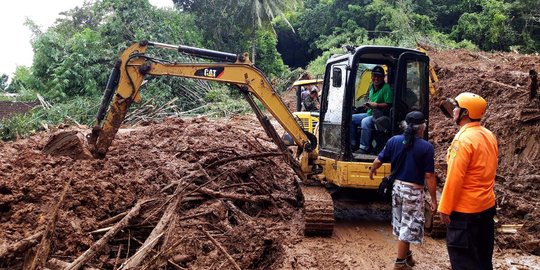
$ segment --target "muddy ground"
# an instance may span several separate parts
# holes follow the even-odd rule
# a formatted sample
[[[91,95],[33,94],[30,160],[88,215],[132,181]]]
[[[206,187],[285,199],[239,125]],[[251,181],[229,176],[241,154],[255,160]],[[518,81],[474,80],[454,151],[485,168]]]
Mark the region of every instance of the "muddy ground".
[[[118,135],[104,160],[81,159],[43,154],[42,149],[50,136],[60,130],[76,130],[82,127],[66,127],[41,133],[28,139],[0,143],[0,269],[20,269],[39,264],[35,258],[49,258],[48,267],[55,268],[63,262],[72,262],[125,217],[134,216],[98,253],[86,262],[86,266],[103,269],[126,268],[137,259],[134,255],[143,245],[144,258],[136,269],[172,269],[390,269],[396,251],[388,220],[375,220],[365,215],[343,211],[338,212],[335,234],[328,238],[305,238],[301,231],[302,217],[296,176],[272,142],[266,135],[254,116],[240,116],[226,119],[210,120],[205,118],[185,119],[171,118],[134,127],[126,127]],[[524,224],[515,234],[498,233],[496,238],[495,265],[497,269],[540,269],[540,99],[529,100],[529,69],[539,69],[540,57],[503,53],[492,54],[461,51],[430,51],[430,55],[440,80],[437,84],[438,94],[432,97],[430,120],[430,138],[436,149],[436,168],[443,181],[445,174],[445,152],[458,128],[439,112],[437,105],[445,97],[452,97],[463,91],[472,91],[485,97],[490,105],[483,124],[497,135],[499,142],[499,167],[496,183],[499,226]],[[449,269],[444,240],[427,238],[424,245],[412,247],[420,264],[415,269]],[[141,205],[138,214],[126,214],[137,205]],[[341,210],[348,209],[348,205],[337,205]],[[162,224],[163,230],[151,232]],[[46,239],[45,244],[37,244],[41,239]],[[144,244],[149,235],[155,236]]]

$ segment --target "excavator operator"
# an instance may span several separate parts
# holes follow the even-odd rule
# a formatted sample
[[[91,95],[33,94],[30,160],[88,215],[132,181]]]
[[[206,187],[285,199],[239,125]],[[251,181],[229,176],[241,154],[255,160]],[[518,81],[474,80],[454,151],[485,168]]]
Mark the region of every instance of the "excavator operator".
[[[371,145],[371,131],[375,128],[373,118],[375,111],[380,112],[387,110],[393,102],[393,89],[385,81],[385,72],[382,66],[375,66],[371,72],[371,76],[372,82],[368,90],[369,96],[369,101],[365,105],[368,109],[366,113],[352,114],[351,137],[351,142],[354,150],[358,145],[359,149],[354,153],[361,154],[366,154],[370,151]],[[356,133],[358,126],[361,126],[361,131],[360,140],[358,140]]]

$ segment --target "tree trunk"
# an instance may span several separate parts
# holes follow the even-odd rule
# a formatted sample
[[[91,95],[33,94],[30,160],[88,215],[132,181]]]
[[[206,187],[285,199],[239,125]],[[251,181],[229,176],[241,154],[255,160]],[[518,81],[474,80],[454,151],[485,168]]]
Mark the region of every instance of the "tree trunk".
[[[253,16],[252,21],[253,28],[252,33],[252,55],[251,60],[253,64],[255,64],[256,56],[256,43],[257,37],[256,39],[257,30],[257,26],[256,28],[257,23],[255,19],[255,16]]]

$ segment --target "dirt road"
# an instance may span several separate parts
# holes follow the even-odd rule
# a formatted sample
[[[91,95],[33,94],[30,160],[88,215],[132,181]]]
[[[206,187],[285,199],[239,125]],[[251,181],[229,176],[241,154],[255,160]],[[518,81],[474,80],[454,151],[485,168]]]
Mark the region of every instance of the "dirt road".
[[[373,221],[364,215],[351,219],[350,212],[345,221],[338,214],[334,235],[330,237],[313,237],[299,238],[297,242],[287,245],[285,249],[285,260],[279,269],[388,269],[393,269],[393,262],[396,252],[396,241],[393,236],[389,220]],[[411,245],[417,264],[414,269],[421,270],[451,269],[444,239],[435,239],[425,236],[423,245]],[[494,255],[494,269],[511,270],[540,269],[540,257],[527,254],[517,250],[505,250],[497,249]]]

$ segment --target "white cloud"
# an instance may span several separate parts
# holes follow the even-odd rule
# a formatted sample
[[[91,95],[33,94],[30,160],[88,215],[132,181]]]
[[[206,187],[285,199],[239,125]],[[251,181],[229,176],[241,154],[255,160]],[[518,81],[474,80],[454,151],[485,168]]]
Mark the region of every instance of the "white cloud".
[[[2,15],[0,15],[0,31],[3,40],[0,44],[1,59],[0,64],[0,74],[6,74],[11,77],[17,66],[31,66],[33,54],[32,48],[30,44],[31,34],[30,30],[24,24],[25,18],[27,17],[38,24],[43,30],[52,25],[56,19],[60,17],[59,13],[82,5],[85,0],[51,0],[47,1],[33,0],[16,0],[2,3]],[[158,7],[172,7],[172,0],[150,0],[150,3]]]

